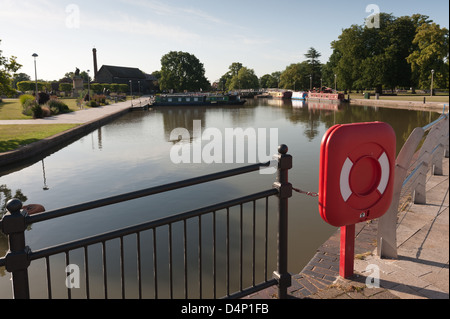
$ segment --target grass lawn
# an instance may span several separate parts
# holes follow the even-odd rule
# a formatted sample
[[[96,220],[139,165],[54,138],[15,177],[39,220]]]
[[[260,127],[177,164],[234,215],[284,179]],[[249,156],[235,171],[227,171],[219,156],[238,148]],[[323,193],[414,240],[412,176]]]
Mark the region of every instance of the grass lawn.
[[[31,124],[25,125],[0,125],[0,153],[10,151],[18,148],[21,146],[32,143],[67,130],[71,128],[80,125],[78,124]]]
[[[3,103],[0,103],[0,120],[13,120],[28,119],[32,119],[32,116],[27,116],[22,113],[22,107],[20,103],[19,99],[3,99]],[[68,106],[71,111],[75,111],[79,110],[76,104],[76,99],[66,99],[59,99]]]
[[[7,120],[28,119],[33,119],[31,118],[33,117],[22,114],[22,107],[19,100],[17,99],[3,99],[3,101],[0,105],[0,120]]]

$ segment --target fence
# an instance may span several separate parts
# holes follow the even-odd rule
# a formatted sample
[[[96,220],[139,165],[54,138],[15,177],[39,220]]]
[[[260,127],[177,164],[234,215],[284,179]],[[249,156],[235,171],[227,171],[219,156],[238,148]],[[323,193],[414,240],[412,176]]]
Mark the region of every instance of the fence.
[[[398,257],[397,252],[397,239],[396,235],[397,223],[397,215],[400,207],[404,206],[406,202],[411,199],[417,204],[426,204],[426,189],[427,175],[430,173],[436,175],[442,175],[442,160],[444,156],[448,158],[449,154],[449,113],[445,111],[446,104],[444,106],[443,114],[435,121],[423,127],[414,129],[403,146],[397,157],[395,167],[395,176],[393,200],[389,209],[379,220],[378,226],[377,243],[378,241],[377,252],[380,257],[395,259]]]
[[[270,163],[261,163],[146,189],[28,216],[22,209],[22,203],[16,199],[10,200],[7,205],[7,212],[0,222],[1,230],[8,236],[9,250],[6,255],[0,259],[0,266],[4,266],[12,275],[13,298],[26,299],[30,298],[28,271],[31,262],[39,259],[44,261],[46,266],[47,296],[53,299],[52,282],[52,273],[50,267],[50,256],[64,253],[66,266],[70,267],[72,258],[71,252],[82,249],[84,257],[84,282],[85,298],[91,298],[91,285],[90,274],[89,249],[94,245],[101,245],[103,281],[103,295],[105,299],[109,297],[107,252],[106,244],[112,240],[119,240],[121,297],[126,298],[126,279],[124,267],[126,261],[124,239],[134,235],[136,253],[138,298],[143,298],[143,279],[149,272],[153,273],[152,283],[154,291],[153,298],[159,298],[159,279],[161,262],[158,262],[160,248],[158,230],[164,228],[167,232],[168,251],[169,293],[170,298],[174,298],[174,271],[173,262],[175,250],[179,250],[174,242],[181,243],[175,239],[174,229],[181,230],[183,257],[184,263],[183,268],[184,298],[189,298],[192,287],[188,278],[192,271],[188,271],[188,258],[192,257],[188,247],[193,244],[189,241],[190,236],[187,225],[192,221],[197,225],[196,235],[198,246],[195,251],[197,262],[198,297],[203,298],[204,261],[208,256],[212,259],[208,264],[212,269],[213,298],[217,298],[217,266],[219,233],[226,229],[224,237],[226,250],[225,262],[226,268],[226,293],[224,298],[239,298],[274,285],[278,285],[278,298],[286,298],[291,279],[290,275],[287,271],[287,247],[288,199],[292,194],[292,186],[288,181],[288,171],[292,166],[292,157],[287,154],[287,146],[281,145],[279,149],[277,179],[270,189],[232,200],[133,226],[34,251],[26,245],[25,232],[28,225],[92,209],[110,205],[160,193],[260,170],[270,165]],[[268,201],[271,196],[278,197],[277,258],[277,270],[273,272],[273,278],[268,278],[268,232],[269,216]],[[264,247],[262,256],[264,267],[263,279],[257,282],[255,273],[256,255],[256,238],[255,234],[256,214],[256,203],[259,199],[264,201],[265,226]],[[243,216],[243,206],[250,202],[252,221],[250,234],[251,240],[251,265],[249,270],[244,269],[244,248],[243,231],[244,227]],[[239,287],[236,292],[230,289],[231,269],[230,243],[235,233],[239,237],[238,266]],[[141,235],[147,231],[151,231],[152,257],[152,266],[147,269],[142,266]],[[240,214],[238,225],[230,226],[230,211],[231,207],[237,207]],[[205,247],[203,224],[211,224],[210,235],[211,243]],[[223,211],[226,217],[226,225],[221,225],[218,221],[218,211]],[[251,285],[244,287],[243,273],[251,274]],[[68,298],[72,298],[72,289],[66,282]],[[230,228],[239,229],[230,235]]]

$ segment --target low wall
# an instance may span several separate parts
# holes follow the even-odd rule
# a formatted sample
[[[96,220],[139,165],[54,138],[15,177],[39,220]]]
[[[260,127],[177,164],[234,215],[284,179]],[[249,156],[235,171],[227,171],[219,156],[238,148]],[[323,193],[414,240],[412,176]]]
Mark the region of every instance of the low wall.
[[[420,110],[429,110],[438,112],[442,112],[444,108],[444,105],[447,105],[447,109],[449,103],[445,102],[429,102],[423,103],[423,101],[413,101],[387,100],[365,99],[350,99],[350,104],[370,106],[389,107],[405,108],[409,109]]]

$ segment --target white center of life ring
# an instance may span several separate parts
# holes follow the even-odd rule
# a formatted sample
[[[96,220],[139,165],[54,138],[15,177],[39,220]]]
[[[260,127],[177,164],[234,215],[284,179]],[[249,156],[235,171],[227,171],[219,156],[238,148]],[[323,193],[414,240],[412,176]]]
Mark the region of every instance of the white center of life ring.
[[[355,164],[359,162],[359,160],[355,163],[352,162],[350,158],[347,157],[345,161],[341,170],[340,179],[340,189],[341,195],[345,202],[347,202],[351,195],[355,194],[354,186],[352,190],[351,179],[351,173],[355,166]],[[376,189],[382,195],[385,191],[387,187],[390,175],[390,169],[388,157],[385,152],[377,159],[372,159],[379,165],[380,173],[372,173],[380,176],[376,176],[376,181],[373,189]],[[365,196],[364,192],[358,192],[357,195],[361,196]],[[372,172],[366,172],[369,174]],[[373,190],[369,192],[373,193]]]

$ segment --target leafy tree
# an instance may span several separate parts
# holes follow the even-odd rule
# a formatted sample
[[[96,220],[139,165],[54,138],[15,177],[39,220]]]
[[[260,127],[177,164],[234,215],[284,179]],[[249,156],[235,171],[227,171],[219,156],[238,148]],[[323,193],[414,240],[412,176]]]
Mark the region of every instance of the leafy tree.
[[[418,28],[413,42],[416,46],[415,50],[407,57],[407,61],[411,64],[411,70],[417,76],[419,88],[430,88],[431,76],[432,70],[435,70],[434,78],[436,86],[444,87],[448,87],[448,82],[449,70],[448,66],[449,54],[449,30],[442,28],[435,23],[423,24]]]
[[[184,52],[172,51],[162,57],[161,62],[162,67],[161,70],[161,77],[159,82],[161,90],[174,90],[179,92],[184,90],[191,91],[208,90],[210,85],[205,76],[205,70],[203,65],[194,55]]]
[[[233,62],[229,67],[229,69],[227,73],[226,73],[220,78],[219,83],[219,89],[226,90],[231,90],[234,88],[231,88],[233,77],[238,76],[239,70],[243,67],[242,63],[237,62]]]
[[[253,69],[250,69],[246,67],[241,67],[238,72],[237,75],[233,76],[229,82],[228,87],[229,90],[244,89],[258,89],[259,87],[259,82],[258,78],[255,74]]]
[[[11,56],[9,59],[2,56],[2,50],[0,50],[0,96],[2,95],[11,96],[16,94],[11,85],[13,76],[16,72],[23,66],[17,62],[17,58],[15,56]]]
[[[315,48],[311,47],[305,55],[306,59],[307,57],[307,62],[309,66],[309,70],[310,74],[312,77],[312,86],[315,87],[319,87],[320,85],[321,71],[321,63],[319,59],[321,55]]]
[[[17,84],[18,82],[25,81],[31,81],[31,77],[28,75],[24,73],[17,73],[19,74],[15,74],[12,81],[12,86],[14,89],[18,89]]]
[[[444,65],[446,55],[448,58],[448,31],[443,30],[442,34],[435,30],[430,32],[431,23],[427,16],[418,14],[397,18],[390,14],[380,13],[380,28],[370,28],[364,25],[353,25],[349,28],[343,30],[338,40],[332,42],[333,53],[324,69],[323,76],[329,85],[334,75],[337,75],[338,86],[344,90],[374,88],[380,93],[383,87],[393,89],[398,86],[403,87],[415,86],[418,75],[422,73],[429,74],[423,81],[428,81],[431,76],[431,68],[427,71],[422,72],[419,66],[423,64],[418,57],[428,56],[435,61],[434,68],[441,71],[441,79],[445,79]],[[440,37],[439,45],[435,43],[431,48],[427,43],[435,41],[436,37]],[[431,52],[445,52],[439,55],[432,56]],[[423,33],[421,38],[417,32]]]
[[[303,63],[292,64],[286,68],[282,75],[281,73],[279,86],[284,89],[301,90],[309,90],[310,84],[310,80],[311,70],[310,65],[307,61],[301,62]]]
[[[281,72],[274,72],[271,74],[267,74],[263,75],[260,79],[260,87],[265,88],[278,88],[279,86],[280,79],[281,75]]]

